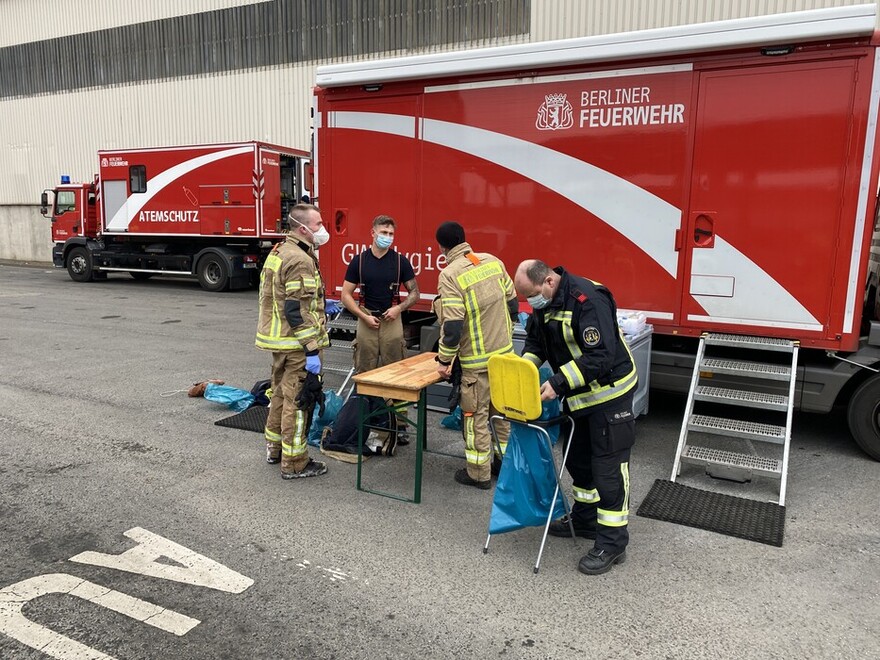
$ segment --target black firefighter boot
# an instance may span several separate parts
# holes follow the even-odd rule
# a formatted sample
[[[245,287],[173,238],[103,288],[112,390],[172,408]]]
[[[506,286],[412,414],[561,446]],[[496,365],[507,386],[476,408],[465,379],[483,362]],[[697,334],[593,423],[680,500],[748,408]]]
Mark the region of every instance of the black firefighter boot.
[[[584,505],[578,506],[580,502],[575,502],[571,511],[571,515],[565,515],[557,520],[552,522],[549,527],[548,532],[551,536],[571,538],[571,530],[569,526],[569,518],[571,518],[575,536],[590,539],[595,539],[597,534],[597,526],[595,520],[591,521],[586,520],[582,513]]]
[[[578,570],[584,574],[593,575],[597,575],[605,573],[611,570],[614,565],[623,563],[626,559],[626,552],[625,548],[617,551],[612,551],[601,549],[594,547],[579,561]]]

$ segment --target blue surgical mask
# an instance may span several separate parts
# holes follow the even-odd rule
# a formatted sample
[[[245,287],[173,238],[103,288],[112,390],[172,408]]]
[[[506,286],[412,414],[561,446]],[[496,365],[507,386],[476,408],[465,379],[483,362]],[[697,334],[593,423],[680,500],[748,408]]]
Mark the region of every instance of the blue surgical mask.
[[[378,235],[376,238],[376,245],[381,249],[387,249],[391,247],[393,243],[393,237],[389,237],[384,235]]]
[[[545,307],[550,304],[551,300],[543,296],[540,291],[534,295],[527,298],[527,301],[533,309],[541,309]]]

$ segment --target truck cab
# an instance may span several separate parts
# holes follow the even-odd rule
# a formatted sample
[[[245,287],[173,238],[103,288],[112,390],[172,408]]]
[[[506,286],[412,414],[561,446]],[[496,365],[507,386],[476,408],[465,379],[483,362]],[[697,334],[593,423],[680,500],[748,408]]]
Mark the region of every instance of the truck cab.
[[[51,231],[53,243],[62,243],[75,236],[95,236],[98,231],[98,219],[94,183],[71,183],[69,177],[62,176],[60,185],[53,189],[44,190],[41,197],[41,214],[51,220]]]

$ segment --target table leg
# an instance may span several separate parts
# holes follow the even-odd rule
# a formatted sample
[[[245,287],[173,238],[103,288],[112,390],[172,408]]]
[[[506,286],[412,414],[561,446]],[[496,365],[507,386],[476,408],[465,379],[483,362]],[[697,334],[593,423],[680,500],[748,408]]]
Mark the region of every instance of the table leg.
[[[414,495],[413,503],[420,503],[421,495],[422,471],[423,454],[426,443],[426,429],[427,425],[426,416],[426,395],[427,389],[423,388],[420,393],[417,409],[416,440],[415,475]]]

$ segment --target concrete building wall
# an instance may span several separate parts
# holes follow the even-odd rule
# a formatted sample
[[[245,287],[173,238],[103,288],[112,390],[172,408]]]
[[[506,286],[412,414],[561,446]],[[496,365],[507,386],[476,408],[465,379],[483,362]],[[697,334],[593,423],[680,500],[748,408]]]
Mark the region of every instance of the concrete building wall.
[[[90,180],[96,170],[96,151],[104,149],[260,139],[306,150],[310,144],[310,112],[314,70],[319,63],[442,50],[566,38],[825,7],[860,4],[859,0],[570,0],[436,0],[431,3],[389,0],[374,6],[351,0],[300,1],[290,0],[162,0],[137,4],[124,0],[83,0],[61,3],[50,0],[6,0],[0,4],[0,58],[20,79],[0,81],[0,108],[0,259],[51,261],[48,222],[40,216],[36,206],[41,191],[55,184],[64,173],[76,181]],[[112,57],[78,56],[78,52],[96,45],[109,54],[122,37],[134,39],[147,50],[154,39],[186,35],[193,52],[211,55],[197,66],[185,49],[173,56],[173,46],[139,54],[138,67]],[[55,61],[66,52],[77,75],[62,76],[58,70],[21,75],[14,63],[34,67],[28,58]],[[257,35],[270,36],[273,46],[260,47]]]

